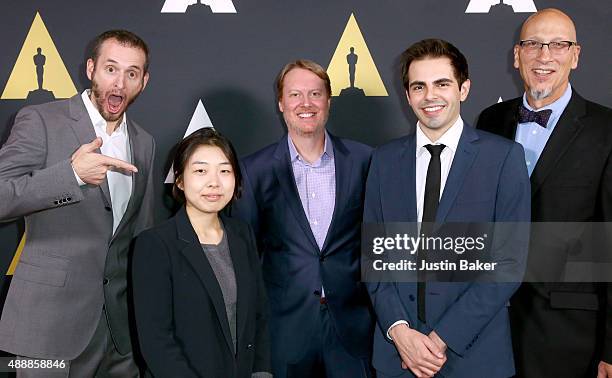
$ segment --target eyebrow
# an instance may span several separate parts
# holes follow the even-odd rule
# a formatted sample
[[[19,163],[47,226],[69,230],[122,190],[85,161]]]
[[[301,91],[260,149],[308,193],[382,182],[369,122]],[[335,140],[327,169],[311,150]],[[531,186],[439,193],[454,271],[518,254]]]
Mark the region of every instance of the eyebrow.
[[[113,63],[119,65],[119,62],[118,62],[113,59],[109,59],[111,58],[107,59],[106,63]],[[135,65],[132,65],[127,68],[130,68],[135,69],[140,71],[142,70],[139,66]]]
[[[448,78],[442,78],[434,81],[433,84],[440,84],[447,83],[451,83],[454,81]],[[421,85],[423,86],[427,84],[423,81],[414,81],[409,84],[410,87],[417,85]]]
[[[439,79],[435,81],[434,80],[434,84],[451,83],[453,82],[453,80],[448,78],[441,78],[443,79]]]
[[[205,161],[195,161],[191,164],[193,165],[200,164],[208,165],[211,164]],[[227,161],[223,162],[222,162],[218,165],[231,165],[231,163]]]
[[[304,91],[309,92],[318,91],[322,91],[326,90],[323,88],[315,88],[305,89],[291,88],[287,88],[287,91],[290,92],[300,92]]]

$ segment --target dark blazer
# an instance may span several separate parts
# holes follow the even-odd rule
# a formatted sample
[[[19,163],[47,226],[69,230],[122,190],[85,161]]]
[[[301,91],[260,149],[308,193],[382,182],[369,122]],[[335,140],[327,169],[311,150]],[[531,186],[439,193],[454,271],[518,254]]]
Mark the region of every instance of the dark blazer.
[[[128,118],[127,123],[132,162],[139,170],[132,178],[132,191],[125,214],[114,234],[112,204],[107,180],[100,185],[78,185],[71,164],[71,155],[82,145],[97,138],[80,93],[69,99],[23,108],[18,114],[9,138],[0,151],[0,222],[25,216],[27,240],[13,277],[0,320],[0,349],[19,355],[38,358],[72,360],[83,352],[94,334],[104,307],[113,342],[119,353],[125,355],[132,352],[128,310],[128,251],[133,238],[141,231],[153,225],[154,192],[153,171],[155,144],[151,135]]]
[[[334,150],[336,182],[335,206],[332,220],[322,250],[318,247],[300,200],[292,169],[286,134],[279,141],[243,159],[244,194],[235,205],[234,212],[253,226],[258,242],[259,250],[263,255],[263,275],[271,307],[272,360],[280,364],[298,359],[307,345],[318,318],[317,314],[320,310],[319,296],[315,294],[324,287],[331,319],[340,340],[347,351],[357,357],[370,358],[373,323],[366,289],[360,281],[360,232],[366,176],[370,160],[371,148],[362,144],[330,135]]]
[[[237,343],[235,355],[221,289],[192,226],[183,207],[174,217],[162,224],[144,232],[136,239],[132,271],[135,317],[141,350],[148,367],[148,374],[157,377],[209,377],[213,378],[250,377],[252,372],[270,372],[269,339],[267,324],[267,302],[262,281],[254,236],[249,226],[238,220],[222,216],[235,273],[237,286]]]
[[[407,320],[411,327],[425,334],[435,330],[448,346],[446,363],[438,375],[446,377],[510,377],[514,372],[508,314],[506,304],[519,283],[428,282],[426,295],[426,324],[419,322],[417,315],[417,283],[380,282],[368,284],[379,325],[375,333],[373,363],[376,370],[387,376],[413,376],[409,370],[402,370],[400,358],[393,343],[386,336],[387,329],[398,320]],[[523,150],[520,145],[472,128],[465,124],[436,214],[436,222],[520,222],[529,220],[529,185]],[[379,147],[374,153],[367,182],[364,215],[364,223],[417,222],[415,182],[416,160],[416,135],[412,134]],[[520,272],[524,267],[527,252],[528,234],[523,232],[524,238],[515,238],[513,252],[499,257],[510,268]]]
[[[513,335],[517,357],[517,367],[521,376],[566,376],[579,377],[585,374],[592,376],[597,362],[602,359],[612,364],[612,291],[609,284],[587,283],[559,284],[547,283],[543,284],[524,284],[513,299],[512,314]],[[612,110],[583,99],[574,89],[571,99],[558,122],[539,159],[531,177],[532,222],[608,222],[612,220]],[[518,108],[522,101],[521,97],[491,106],[483,111],[479,118],[478,128],[490,131],[514,140],[518,121]],[[537,250],[532,243],[531,250]]]

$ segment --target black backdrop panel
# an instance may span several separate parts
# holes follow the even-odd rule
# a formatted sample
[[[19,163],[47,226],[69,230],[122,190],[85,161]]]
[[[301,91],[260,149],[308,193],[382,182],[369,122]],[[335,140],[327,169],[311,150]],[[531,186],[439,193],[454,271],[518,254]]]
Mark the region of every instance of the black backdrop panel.
[[[352,13],[389,96],[342,96],[333,98],[328,128],[336,134],[356,139],[375,146],[413,130],[415,121],[406,103],[398,72],[398,55],[412,43],[423,38],[436,37],[447,39],[460,48],[468,58],[472,83],[471,92],[462,109],[463,119],[472,124],[481,110],[502,98],[507,99],[522,94],[522,86],[517,72],[512,66],[512,47],[518,36],[520,25],[529,13],[514,12],[521,7],[559,7],[575,20],[582,49],[578,70],[573,73],[572,84],[583,96],[608,106],[612,106],[610,36],[612,32],[612,2],[597,0],[505,0],[508,4],[487,0],[472,0],[472,6],[491,7],[489,13],[465,13],[470,0],[356,0],[350,1],[208,0],[213,6],[196,5],[188,7],[184,13],[161,13],[164,0],[46,1],[0,1],[2,53],[0,57],[0,89],[7,87],[11,73],[37,13],[40,15],[74,85],[79,92],[88,87],[85,72],[85,47],[92,38],[102,31],[113,28],[126,28],[142,36],[151,48],[151,78],[147,89],[129,110],[129,115],[154,135],[158,145],[155,177],[158,193],[157,220],[166,219],[171,213],[172,202],[163,183],[169,168],[167,160],[172,146],[182,138],[200,100],[215,127],[230,137],[242,157],[278,139],[284,131],[274,95],[274,78],[285,63],[298,58],[311,58],[327,68]],[[17,222],[0,224],[0,304],[11,277],[4,277],[20,239],[23,226]],[[0,103],[0,144],[7,139],[16,112],[31,100],[1,98]],[[232,3],[237,13],[218,13],[218,8]],[[174,5],[190,1],[174,0]],[[37,75],[32,62],[31,75]],[[357,63],[358,81],[361,66]]]

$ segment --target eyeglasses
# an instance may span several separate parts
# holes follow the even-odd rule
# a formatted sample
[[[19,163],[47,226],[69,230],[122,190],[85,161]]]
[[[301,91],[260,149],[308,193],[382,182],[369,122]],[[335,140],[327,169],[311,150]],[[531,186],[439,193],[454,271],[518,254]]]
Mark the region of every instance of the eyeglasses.
[[[542,46],[547,46],[551,54],[555,54],[560,55],[565,53],[569,50],[572,45],[577,45],[577,42],[569,41],[553,41],[546,43],[534,40],[519,40],[519,46],[524,49],[528,53],[536,53],[540,51],[544,47]]]

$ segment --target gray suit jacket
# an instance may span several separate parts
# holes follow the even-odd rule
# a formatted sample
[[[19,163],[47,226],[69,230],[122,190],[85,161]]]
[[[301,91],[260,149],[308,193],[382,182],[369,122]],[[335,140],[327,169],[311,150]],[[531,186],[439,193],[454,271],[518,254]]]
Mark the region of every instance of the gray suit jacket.
[[[25,216],[26,230],[26,243],[12,280],[0,321],[0,349],[22,356],[71,360],[78,356],[85,348],[92,336],[105,306],[113,341],[121,355],[131,352],[130,332],[128,323],[127,285],[128,251],[131,240],[137,233],[153,224],[153,179],[154,141],[151,135],[128,119],[128,131],[132,154],[132,161],[139,171],[133,178],[132,192],[125,215],[114,234],[112,230],[113,220],[109,190],[106,181],[100,186],[87,185],[79,187],[72,169],[70,158],[80,145],[91,142],[96,136],[92,124],[79,94],[70,99],[24,108],[18,113],[10,137],[0,151],[0,220],[4,221]]]

